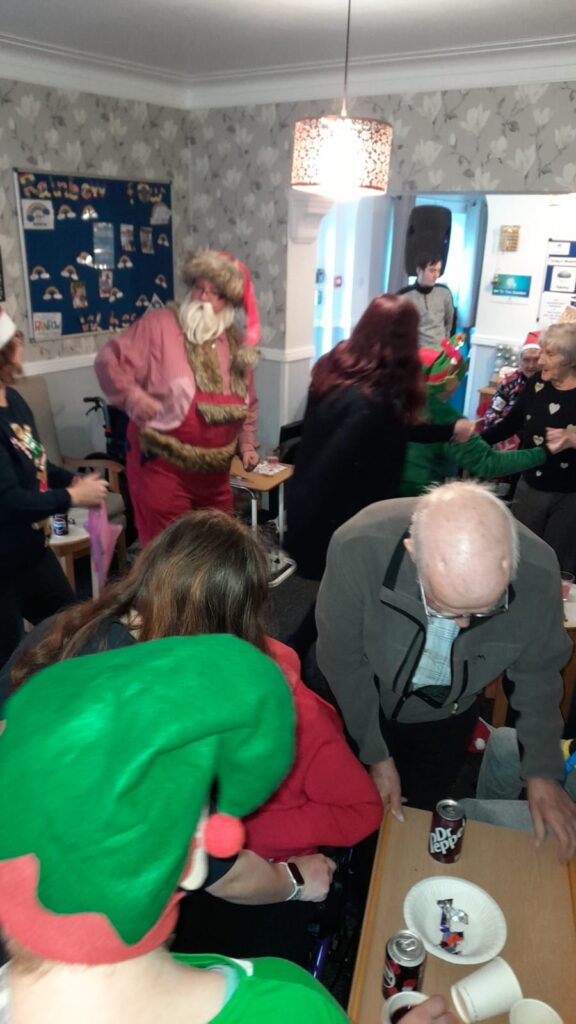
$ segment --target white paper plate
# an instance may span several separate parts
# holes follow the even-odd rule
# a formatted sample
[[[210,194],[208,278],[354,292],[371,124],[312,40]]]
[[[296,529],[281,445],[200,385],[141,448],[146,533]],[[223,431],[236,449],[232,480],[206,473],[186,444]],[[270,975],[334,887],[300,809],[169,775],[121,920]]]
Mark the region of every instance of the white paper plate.
[[[487,961],[498,955],[506,942],[507,930],[504,916],[499,906],[489,894],[475,884],[459,878],[434,876],[423,880],[412,887],[405,898],[403,910],[406,926],[420,936],[428,952],[446,961],[464,964],[475,964]],[[441,910],[436,901],[452,898],[454,908],[466,911],[470,922],[461,926],[465,936],[456,955],[440,948],[441,935],[440,926]]]

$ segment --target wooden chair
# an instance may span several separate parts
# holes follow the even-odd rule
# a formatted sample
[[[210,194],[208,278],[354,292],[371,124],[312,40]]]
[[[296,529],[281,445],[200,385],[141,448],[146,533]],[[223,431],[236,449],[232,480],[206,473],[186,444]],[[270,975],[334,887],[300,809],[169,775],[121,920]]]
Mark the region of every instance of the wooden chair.
[[[108,480],[110,489],[105,501],[108,517],[111,522],[126,527],[126,510],[120,487],[120,474],[125,470],[121,464],[108,459],[89,459],[68,455],[63,455],[60,448],[45,377],[38,375],[19,379],[15,387],[29,405],[33,413],[39,435],[50,461],[58,465],[69,467],[72,470],[93,470],[102,473]],[[116,551],[119,567],[123,567],[126,560],[125,530],[123,530],[117,543]],[[74,546],[73,559],[89,554],[89,540]]]

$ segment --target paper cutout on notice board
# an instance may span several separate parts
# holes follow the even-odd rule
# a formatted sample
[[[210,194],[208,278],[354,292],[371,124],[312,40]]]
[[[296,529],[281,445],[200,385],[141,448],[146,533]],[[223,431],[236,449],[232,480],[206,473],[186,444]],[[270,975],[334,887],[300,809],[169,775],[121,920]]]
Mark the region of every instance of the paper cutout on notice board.
[[[46,200],[28,200],[24,199],[22,202],[22,219],[25,230],[54,230],[54,209],[52,201]]]

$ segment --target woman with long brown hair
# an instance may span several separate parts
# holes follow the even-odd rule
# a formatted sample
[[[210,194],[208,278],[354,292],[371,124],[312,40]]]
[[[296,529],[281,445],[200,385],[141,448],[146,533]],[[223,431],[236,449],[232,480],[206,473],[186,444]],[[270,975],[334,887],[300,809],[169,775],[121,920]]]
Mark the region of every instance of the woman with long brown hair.
[[[180,925],[178,950],[190,951],[191,935],[198,936],[215,951],[237,956],[280,955],[304,963],[310,942],[306,926],[314,908],[309,905],[325,899],[335,866],[332,860],[317,852],[320,845],[349,847],[377,829],[383,811],[379,796],[367,773],[349,750],[337,712],[305,687],[300,678],[298,657],[289,648],[264,634],[263,610],[268,590],[267,559],[252,531],[225,513],[214,510],[194,512],[173,523],[143,550],[126,577],[106,588],[99,599],[67,609],[32,632],[10,662],[0,682],[9,675],[11,690],[19,688],[35,671],[64,659],[164,637],[232,633],[270,655],[282,670],[293,695],[297,721],[296,757],[292,770],[274,796],[246,821],[247,848],[235,864],[215,864],[210,876],[208,895],[194,902],[192,929]],[[223,906],[223,900],[247,904],[267,904],[295,901],[290,908]],[[197,927],[201,912],[205,926]]]
[[[319,359],[313,370],[300,445],[298,449],[294,476],[290,482],[287,513],[287,548],[297,561],[300,575],[319,581],[324,569],[328,545],[334,531],[364,507],[380,500],[397,497],[408,439],[425,442],[464,440],[473,427],[466,421],[458,421],[456,426],[418,423],[425,410],[426,393],[418,352],[418,313],[413,304],[403,298],[386,294],[373,299],[355,327],[350,338]]]

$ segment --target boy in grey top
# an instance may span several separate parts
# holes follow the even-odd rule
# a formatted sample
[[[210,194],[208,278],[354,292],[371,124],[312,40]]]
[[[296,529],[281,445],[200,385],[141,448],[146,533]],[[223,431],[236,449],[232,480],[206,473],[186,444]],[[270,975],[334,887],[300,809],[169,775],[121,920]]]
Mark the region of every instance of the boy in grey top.
[[[421,345],[438,345],[445,337],[451,337],[455,330],[456,320],[453,298],[448,286],[436,284],[442,272],[442,260],[438,254],[422,253],[417,257],[417,278],[414,284],[401,290],[398,294],[403,295],[415,305],[420,315],[419,340]]]

